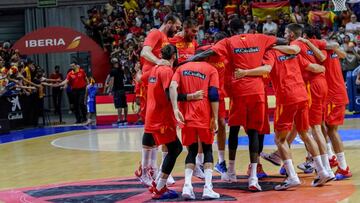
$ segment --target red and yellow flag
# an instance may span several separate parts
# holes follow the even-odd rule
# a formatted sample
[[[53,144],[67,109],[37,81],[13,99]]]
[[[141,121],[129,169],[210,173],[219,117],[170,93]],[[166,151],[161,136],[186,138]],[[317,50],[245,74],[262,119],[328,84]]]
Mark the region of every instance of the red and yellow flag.
[[[265,21],[267,15],[271,15],[273,18],[273,20],[277,20],[281,13],[285,14],[290,14],[290,2],[288,1],[282,1],[280,2],[264,2],[266,3],[258,2],[254,2],[252,5],[252,12],[253,16],[257,16],[261,21]]]
[[[334,20],[336,16],[336,14],[330,11],[310,11],[308,15],[309,23],[310,24],[314,26],[318,24],[324,24],[328,26],[326,27],[332,27]]]

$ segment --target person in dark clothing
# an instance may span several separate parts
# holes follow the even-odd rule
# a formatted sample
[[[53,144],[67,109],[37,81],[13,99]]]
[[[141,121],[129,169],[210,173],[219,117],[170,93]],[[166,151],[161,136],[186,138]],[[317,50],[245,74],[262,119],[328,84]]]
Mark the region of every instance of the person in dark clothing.
[[[128,110],[125,91],[124,82],[125,77],[123,68],[120,64],[117,58],[112,58],[111,61],[113,67],[110,73],[110,85],[114,99],[114,105],[118,112],[118,116],[117,125],[126,125],[127,123],[127,116]],[[122,109],[124,109],[124,118],[122,115]]]

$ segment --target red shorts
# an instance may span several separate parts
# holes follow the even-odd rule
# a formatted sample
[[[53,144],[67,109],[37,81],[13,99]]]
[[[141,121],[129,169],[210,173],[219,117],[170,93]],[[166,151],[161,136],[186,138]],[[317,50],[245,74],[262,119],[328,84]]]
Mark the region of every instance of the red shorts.
[[[202,143],[203,142],[206,144],[213,144],[214,140],[214,133],[211,132],[210,129],[202,128],[189,127],[186,127],[182,128],[182,143],[184,146],[188,146],[194,143],[198,143],[198,137]]]
[[[325,79],[317,79],[312,81],[310,85],[308,83],[307,85],[307,89],[309,96],[309,115],[311,115],[311,117],[309,117],[309,122],[310,126],[319,125],[321,125],[324,120],[325,103],[327,95],[328,89],[328,87]]]
[[[326,124],[335,126],[342,125],[344,122],[345,113],[346,109],[346,104],[339,104],[337,105],[333,103],[328,103],[326,106],[325,116],[325,120]]]
[[[244,96],[232,98],[230,108],[229,122],[229,126],[242,126],[246,129],[253,129],[258,131],[262,130],[264,124],[265,110],[265,95],[250,95],[248,96]]]
[[[308,103],[309,102],[305,101],[303,102],[287,105],[277,105],[274,114],[274,129],[277,131],[282,132],[287,131],[291,131],[294,121],[298,132],[308,131],[309,127],[309,118]]]
[[[224,99],[220,99],[219,102],[218,117],[220,119],[225,119],[226,117],[226,110],[225,103]]]
[[[175,141],[177,137],[176,129],[175,125],[174,127],[166,127],[156,130],[146,130],[147,133],[152,133],[152,135],[155,141],[155,144],[159,146],[160,145],[166,144],[171,142]]]

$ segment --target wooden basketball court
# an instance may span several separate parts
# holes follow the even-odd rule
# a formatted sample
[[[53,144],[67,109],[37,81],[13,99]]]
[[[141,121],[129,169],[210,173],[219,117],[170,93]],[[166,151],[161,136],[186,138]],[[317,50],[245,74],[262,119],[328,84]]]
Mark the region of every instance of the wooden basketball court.
[[[151,194],[134,178],[134,171],[139,167],[142,127],[113,128],[109,126],[104,128],[88,129],[83,127],[64,129],[42,129],[18,131],[11,134],[12,138],[0,136],[3,144],[0,144],[0,201],[7,202],[117,202],[123,201],[132,202],[146,202],[151,201]],[[253,193],[246,191],[247,184],[246,169],[247,171],[248,157],[246,142],[247,138],[243,136],[239,138],[239,147],[236,165],[239,182],[235,184],[224,183],[219,180],[218,174],[214,171],[214,189],[222,195],[219,201],[262,202],[348,202],[360,202],[360,177],[359,173],[360,165],[359,159],[360,149],[360,119],[346,119],[346,123],[341,129],[340,133],[345,141],[345,152],[348,164],[354,176],[349,180],[332,182],[322,188],[314,188],[310,186],[313,175],[300,174],[302,182],[301,187],[290,191],[282,192],[273,191],[273,186],[285,178],[279,175],[278,168],[263,160],[264,170],[272,177],[260,180],[260,185],[264,188],[265,192]],[[183,178],[185,151],[180,156],[173,173],[177,180],[174,189],[181,193]],[[305,151],[301,142],[297,139],[293,149],[295,166],[304,161]],[[269,135],[265,141],[265,151],[270,153],[275,147],[273,143],[273,135]],[[200,198],[196,200],[201,201],[202,181],[193,177],[195,191]],[[29,134],[36,134],[33,138],[25,139],[33,136]],[[216,150],[214,154],[216,160],[217,155]],[[160,162],[161,157],[159,152],[158,156]],[[181,198],[173,201],[182,201]]]

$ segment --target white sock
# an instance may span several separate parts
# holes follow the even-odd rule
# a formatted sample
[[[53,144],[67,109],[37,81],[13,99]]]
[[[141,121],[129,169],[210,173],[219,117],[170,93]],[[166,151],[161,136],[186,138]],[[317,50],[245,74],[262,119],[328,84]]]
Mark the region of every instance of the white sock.
[[[162,167],[165,157],[167,156],[168,152],[162,152],[162,159],[161,164],[159,168],[160,169],[162,169]]]
[[[323,165],[326,170],[330,172],[331,171],[331,167],[330,166],[328,154],[324,153],[326,154],[321,155],[321,160]]]
[[[284,163],[286,170],[288,174],[289,178],[293,178],[297,177],[297,174],[296,173],[291,159],[287,159],[289,160],[285,160]]]
[[[157,183],[156,189],[159,191],[166,185],[167,179],[159,178],[158,182]]]
[[[332,145],[331,142],[328,142],[327,145],[327,153],[330,158],[331,158],[335,155],[332,149]]]
[[[185,171],[185,183],[183,184],[191,186],[192,188],[192,180],[193,170],[188,168],[186,168]]]
[[[338,153],[336,154],[337,160],[341,169],[345,170],[347,169],[347,165],[344,152],[340,152],[342,153]]]
[[[315,167],[318,173],[319,173],[324,170],[325,170],[325,169],[322,163],[321,156],[317,156],[313,157],[313,158],[315,165]]]
[[[224,158],[225,152],[225,150],[218,150],[218,157],[219,163],[221,163],[226,160]]]
[[[257,165],[259,164],[255,163],[251,163],[251,170],[250,177],[257,178]]]
[[[228,171],[230,173],[235,173],[235,160],[229,160],[229,164]]]
[[[148,167],[150,158],[151,156],[151,149],[144,149],[143,147],[142,152],[142,159],[141,163],[142,167],[142,171],[144,172],[147,170],[144,170]]]
[[[204,161],[204,154],[202,153],[198,153],[196,157],[196,165],[203,165]]]
[[[212,169],[206,169],[204,170],[205,178],[205,186],[209,188],[212,188],[212,171],[213,173]]]
[[[153,169],[157,169],[157,157],[158,147],[156,147],[152,149],[151,154],[151,166]]]

